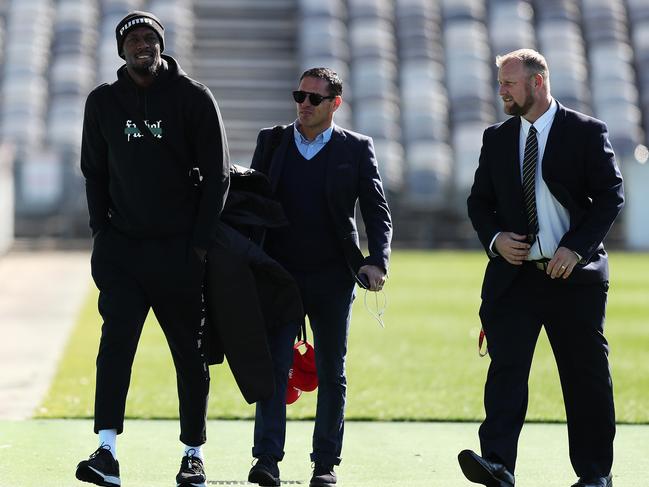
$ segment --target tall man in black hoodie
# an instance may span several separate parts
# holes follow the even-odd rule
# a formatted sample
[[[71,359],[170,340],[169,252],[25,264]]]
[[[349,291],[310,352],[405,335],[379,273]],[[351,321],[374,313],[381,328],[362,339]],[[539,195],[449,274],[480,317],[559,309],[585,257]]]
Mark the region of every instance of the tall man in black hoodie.
[[[188,77],[173,58],[161,54],[164,50],[164,29],[159,19],[150,13],[135,10],[121,20],[116,29],[118,53],[127,63],[118,70],[118,80],[111,84],[102,84],[89,94],[85,107],[81,160],[81,169],[86,181],[86,189],[93,240],[92,275],[100,291],[99,308],[103,321],[97,364],[94,431],[99,434],[99,448],[76,468],[76,478],[102,486],[119,486],[120,482],[115,443],[123,428],[125,405],[133,360],[145,318],[152,307],[166,337],[176,368],[183,457],[176,481],[178,486],[205,486],[201,447],[206,439],[206,414],[209,385],[209,374],[202,346],[203,325],[202,284],[208,243],[225,201],[229,185],[229,156],[223,124],[217,105],[208,88]]]

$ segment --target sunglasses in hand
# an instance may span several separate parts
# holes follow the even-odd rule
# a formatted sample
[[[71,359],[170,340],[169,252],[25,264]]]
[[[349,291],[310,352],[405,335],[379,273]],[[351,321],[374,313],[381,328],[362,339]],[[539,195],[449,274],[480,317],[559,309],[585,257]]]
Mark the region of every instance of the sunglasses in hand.
[[[323,100],[336,98],[336,95],[324,96],[317,93],[313,93],[304,91],[293,91],[292,94],[294,99],[296,103],[303,103],[308,96],[310,104],[313,106],[317,106],[322,103]]]

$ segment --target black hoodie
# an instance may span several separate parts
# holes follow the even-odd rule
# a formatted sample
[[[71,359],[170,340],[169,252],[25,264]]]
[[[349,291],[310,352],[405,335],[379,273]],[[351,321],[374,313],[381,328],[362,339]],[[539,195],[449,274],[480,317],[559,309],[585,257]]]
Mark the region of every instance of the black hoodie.
[[[111,84],[103,84],[94,89],[87,98],[84,117],[81,158],[81,170],[85,178],[91,228],[94,235],[109,223],[122,233],[134,238],[157,238],[191,233],[193,245],[206,249],[226,199],[229,185],[229,156],[225,131],[217,104],[208,88],[187,76],[172,57],[163,56],[163,64],[155,82],[147,88],[138,87],[127,74],[125,65],[118,70],[118,80]],[[203,178],[199,191],[194,187],[188,171],[197,166]],[[145,136],[135,120],[137,116],[148,125],[155,137]]]

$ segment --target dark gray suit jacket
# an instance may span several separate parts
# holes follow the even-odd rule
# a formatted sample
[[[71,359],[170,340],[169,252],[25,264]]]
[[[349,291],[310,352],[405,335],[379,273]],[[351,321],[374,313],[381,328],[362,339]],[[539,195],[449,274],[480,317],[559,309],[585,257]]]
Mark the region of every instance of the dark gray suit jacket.
[[[354,275],[363,264],[373,264],[388,271],[392,228],[391,216],[385,197],[371,138],[363,135],[335,126],[329,144],[326,177],[326,187],[328,207],[348,264]],[[264,161],[265,148],[269,141],[273,129],[267,128],[260,131],[251,167],[268,175],[274,192],[277,187],[289,145],[294,143],[293,125],[289,125],[283,131],[280,142],[269,161]],[[355,205],[358,200],[364,223],[368,242],[369,256],[363,257],[359,248],[359,238],[355,218]]]

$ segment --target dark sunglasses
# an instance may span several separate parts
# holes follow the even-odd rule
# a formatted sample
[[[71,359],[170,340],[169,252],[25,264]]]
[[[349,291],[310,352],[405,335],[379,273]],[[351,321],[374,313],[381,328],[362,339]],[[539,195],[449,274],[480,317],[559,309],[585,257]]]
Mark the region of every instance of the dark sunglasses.
[[[308,96],[310,104],[314,106],[317,106],[321,104],[323,100],[328,99],[335,99],[337,95],[323,96],[317,93],[314,93],[302,91],[293,91],[292,94],[294,99],[296,103],[303,103]]]

